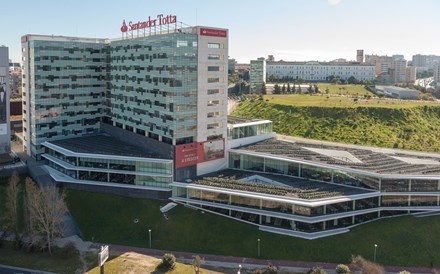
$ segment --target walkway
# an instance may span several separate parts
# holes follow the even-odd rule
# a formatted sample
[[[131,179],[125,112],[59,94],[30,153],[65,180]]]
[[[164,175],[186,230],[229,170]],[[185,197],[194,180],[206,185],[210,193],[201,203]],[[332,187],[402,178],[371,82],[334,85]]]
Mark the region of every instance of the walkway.
[[[204,258],[206,266],[220,267],[234,269],[238,270],[238,266],[242,265],[242,270],[246,270],[265,269],[270,262],[277,267],[280,271],[293,273],[305,273],[312,268],[319,266],[325,269],[330,274],[335,273],[336,264],[330,263],[309,262],[280,260],[270,260],[250,258],[223,256],[205,254],[201,254],[153,249],[116,245],[110,245],[110,253],[114,252],[118,253],[133,252],[160,258],[166,253],[173,253],[179,262],[191,263],[193,258],[198,255]],[[404,270],[410,271],[411,274],[422,274],[435,273],[435,269],[419,267],[386,266],[385,269],[387,273],[394,274]],[[90,246],[97,250],[100,248],[100,244],[95,243]],[[440,269],[436,269],[436,271],[440,271]]]

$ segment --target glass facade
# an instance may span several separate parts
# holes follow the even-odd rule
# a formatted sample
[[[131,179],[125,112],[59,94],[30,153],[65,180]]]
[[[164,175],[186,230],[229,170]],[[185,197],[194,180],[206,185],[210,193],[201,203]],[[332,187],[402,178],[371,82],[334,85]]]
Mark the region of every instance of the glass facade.
[[[141,132],[150,137],[161,140],[168,137],[175,144],[182,140],[192,140],[197,134],[197,68],[197,34],[185,33],[167,34],[112,42],[110,47],[111,61],[111,73],[110,77],[111,85],[110,111],[112,120],[115,124],[134,131]]]
[[[86,181],[106,182],[154,187],[165,188],[169,188],[169,184],[172,183],[173,165],[172,160],[159,161],[152,159],[151,160],[140,158],[135,160],[117,159],[109,159],[112,157],[105,158],[101,157],[97,158],[91,157],[78,157],[66,156],[50,148],[46,148],[46,152],[45,156],[48,160],[48,165],[58,171],[74,179]],[[64,164],[70,165],[70,168],[63,167]]]
[[[29,126],[24,125],[24,131],[29,132],[31,147],[31,156],[38,158],[43,151],[41,144],[46,141],[62,139],[98,132],[99,126],[103,113],[103,103],[106,85],[106,64],[108,57],[108,48],[106,44],[97,42],[79,42],[72,39],[72,41],[29,41],[29,48],[29,71],[25,71],[23,77],[29,77],[30,84],[29,91],[27,95],[31,110],[27,118]]]
[[[363,198],[355,200],[315,206],[298,205],[295,201],[288,202],[262,197],[251,197],[238,194],[233,194],[208,190],[190,188],[186,185],[179,186],[173,185],[173,197],[183,202],[237,219],[259,225],[281,228],[293,231],[298,231],[310,233],[339,228],[348,227],[376,219],[382,217],[379,209],[380,197]],[[401,206],[408,205],[408,196],[389,196],[381,201],[385,202],[384,207],[393,206]],[[411,200],[414,205],[437,205],[438,196],[414,196]],[[294,218],[326,218],[321,221],[299,221]],[[387,215],[402,214],[398,211],[392,212],[387,210]],[[341,215],[351,214],[347,217]],[[377,209],[372,212],[371,209]]]
[[[231,139],[237,139],[255,136],[262,135],[270,133],[272,133],[272,122],[266,122],[264,123],[252,125],[242,125],[235,127],[232,124],[228,129],[228,138]]]

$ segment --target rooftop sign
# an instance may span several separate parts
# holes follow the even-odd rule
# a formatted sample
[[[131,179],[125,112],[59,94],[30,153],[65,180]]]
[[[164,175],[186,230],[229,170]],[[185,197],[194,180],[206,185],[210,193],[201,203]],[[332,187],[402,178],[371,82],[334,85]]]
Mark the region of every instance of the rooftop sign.
[[[124,19],[123,22],[121,29],[121,32],[126,33],[124,32],[148,28],[153,27],[172,24],[177,22],[177,16],[173,15],[168,15],[164,16],[163,14],[156,15],[156,19],[151,19],[151,16],[148,16],[148,20],[135,22],[129,21],[127,27],[127,25]]]

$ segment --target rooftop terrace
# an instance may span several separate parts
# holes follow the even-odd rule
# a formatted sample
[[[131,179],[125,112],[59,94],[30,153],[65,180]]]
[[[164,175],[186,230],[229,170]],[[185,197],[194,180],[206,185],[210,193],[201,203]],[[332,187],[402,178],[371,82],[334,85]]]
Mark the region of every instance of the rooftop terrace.
[[[307,142],[295,141],[293,142],[274,139],[269,139],[253,144],[237,148],[236,149],[266,154],[275,155],[300,160],[366,171],[383,174],[391,174],[436,176],[440,176],[440,155],[416,152],[409,152],[401,150],[379,149],[350,145],[343,145],[313,142]]]
[[[193,184],[222,188],[233,190],[238,190],[280,196],[311,200],[337,197],[340,196],[346,196],[359,194],[370,193],[371,191],[362,189],[326,183],[322,183],[305,179],[296,178],[280,175],[274,175],[232,170],[221,171],[205,175],[194,181]],[[273,184],[265,183],[262,181],[274,181],[279,184]],[[251,178],[251,180],[244,181],[247,178]]]
[[[134,146],[107,135],[100,134],[98,135],[94,135],[68,139],[53,141],[48,142],[53,144],[76,153],[95,154],[107,155],[126,156],[132,157],[151,158],[164,158],[157,154],[147,149],[149,148]]]

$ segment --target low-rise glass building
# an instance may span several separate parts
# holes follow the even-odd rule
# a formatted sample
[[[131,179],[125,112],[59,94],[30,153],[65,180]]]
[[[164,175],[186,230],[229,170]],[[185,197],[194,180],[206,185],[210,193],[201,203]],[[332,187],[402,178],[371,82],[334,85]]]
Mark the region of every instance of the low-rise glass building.
[[[285,141],[274,139],[268,139],[263,141],[229,150],[229,170],[199,178],[189,184],[175,182],[172,184],[174,201],[256,225],[262,230],[311,239],[346,232],[351,227],[383,217],[440,210],[440,155],[432,154],[346,145],[306,140]]]

